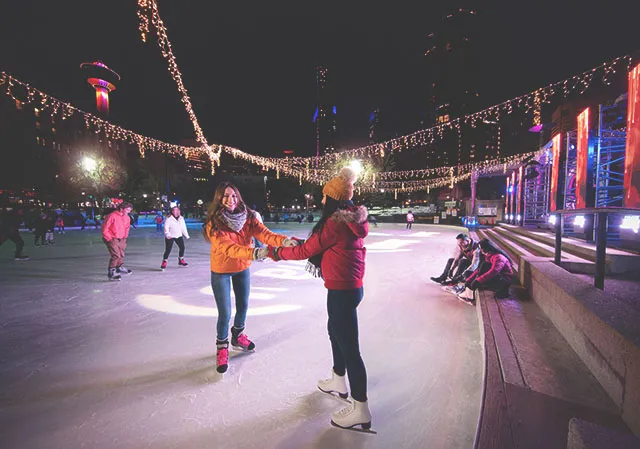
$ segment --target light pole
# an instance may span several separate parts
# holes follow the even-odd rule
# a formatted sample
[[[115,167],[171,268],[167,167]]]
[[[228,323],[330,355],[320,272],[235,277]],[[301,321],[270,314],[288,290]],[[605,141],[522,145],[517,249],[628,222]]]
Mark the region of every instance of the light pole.
[[[97,166],[96,160],[88,156],[84,156],[81,162],[81,165],[86,174],[89,179],[94,180],[94,172]],[[95,220],[94,202],[90,194],[91,204],[91,217]],[[83,193],[84,196],[84,192]]]
[[[306,209],[308,213],[309,211],[309,202],[313,199],[313,195],[308,193],[304,195],[306,200]]]

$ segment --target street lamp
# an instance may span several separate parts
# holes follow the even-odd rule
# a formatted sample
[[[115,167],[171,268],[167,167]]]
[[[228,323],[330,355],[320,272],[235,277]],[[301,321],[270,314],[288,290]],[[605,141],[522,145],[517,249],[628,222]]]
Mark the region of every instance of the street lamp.
[[[86,172],[90,172],[96,169],[96,162],[93,158],[86,156],[82,159],[81,163],[83,168]]]
[[[363,169],[362,164],[359,160],[355,159],[350,162],[349,166],[355,173],[357,177]]]
[[[308,193],[304,195],[306,200],[306,207],[307,213],[309,210],[309,202],[313,199],[313,195]]]

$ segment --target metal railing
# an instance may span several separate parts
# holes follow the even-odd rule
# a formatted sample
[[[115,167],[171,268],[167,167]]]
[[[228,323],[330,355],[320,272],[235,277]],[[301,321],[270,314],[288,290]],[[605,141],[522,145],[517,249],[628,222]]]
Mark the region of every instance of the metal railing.
[[[554,262],[560,265],[562,249],[562,237],[564,216],[569,215],[592,216],[591,226],[594,226],[596,247],[594,286],[599,289],[603,290],[605,275],[607,234],[608,216],[611,214],[633,216],[640,216],[640,209],[633,208],[613,207],[601,207],[595,208],[560,210],[550,213],[556,217],[555,228],[555,249]],[[639,231],[636,227],[635,232]]]

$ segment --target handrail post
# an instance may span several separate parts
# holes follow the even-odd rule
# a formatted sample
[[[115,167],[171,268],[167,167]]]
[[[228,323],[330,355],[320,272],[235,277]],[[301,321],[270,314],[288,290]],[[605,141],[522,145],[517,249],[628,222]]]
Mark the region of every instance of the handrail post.
[[[563,221],[563,214],[556,214],[555,233],[556,233],[555,238],[555,250],[554,261],[556,264],[560,264],[561,260],[562,235]]]
[[[606,257],[607,224],[607,212],[597,212],[597,219],[596,244],[595,276],[594,279],[594,284],[596,288],[603,290],[604,286]]]

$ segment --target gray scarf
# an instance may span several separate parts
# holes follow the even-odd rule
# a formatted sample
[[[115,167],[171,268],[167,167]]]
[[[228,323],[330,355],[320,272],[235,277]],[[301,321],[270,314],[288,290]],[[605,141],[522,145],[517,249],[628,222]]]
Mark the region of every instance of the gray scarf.
[[[247,219],[247,213],[246,208],[244,211],[236,213],[231,213],[224,209],[221,214],[221,216],[224,222],[231,230],[235,232],[239,232],[243,227]]]

